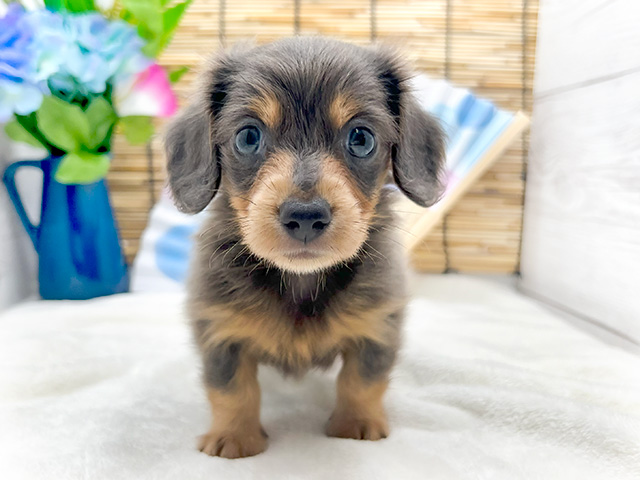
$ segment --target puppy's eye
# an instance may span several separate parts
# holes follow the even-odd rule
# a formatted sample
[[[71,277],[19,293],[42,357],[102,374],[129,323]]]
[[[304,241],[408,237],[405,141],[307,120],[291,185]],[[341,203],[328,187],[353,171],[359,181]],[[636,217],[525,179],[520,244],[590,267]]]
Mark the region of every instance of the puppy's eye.
[[[259,150],[261,141],[261,132],[256,126],[246,126],[237,133],[235,140],[235,144],[238,151],[242,154],[247,155],[256,153]]]
[[[350,130],[347,140],[347,148],[350,154],[356,157],[361,158],[367,157],[373,152],[375,145],[375,138],[370,130],[364,127],[357,127]]]

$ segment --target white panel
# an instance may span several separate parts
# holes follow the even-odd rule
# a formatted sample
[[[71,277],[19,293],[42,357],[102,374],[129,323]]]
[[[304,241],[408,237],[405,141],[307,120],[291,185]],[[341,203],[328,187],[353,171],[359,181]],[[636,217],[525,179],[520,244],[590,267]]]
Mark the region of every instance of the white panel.
[[[37,292],[37,262],[34,248],[22,226],[9,199],[5,186],[0,180],[0,311],[28,296],[35,296]],[[25,171],[16,177],[19,188],[26,208],[34,220],[39,216],[35,213],[41,208],[42,175],[33,169],[29,172]],[[40,159],[43,155],[42,151],[26,146],[22,147],[15,144],[10,145],[0,126],[0,179],[8,163],[20,159]]]
[[[557,89],[635,69],[640,69],[640,0],[541,0],[537,47],[537,65],[535,85],[536,93],[541,94]]]
[[[640,342],[640,72],[534,101],[529,173],[527,181],[522,267],[524,288],[565,307],[596,320]]]

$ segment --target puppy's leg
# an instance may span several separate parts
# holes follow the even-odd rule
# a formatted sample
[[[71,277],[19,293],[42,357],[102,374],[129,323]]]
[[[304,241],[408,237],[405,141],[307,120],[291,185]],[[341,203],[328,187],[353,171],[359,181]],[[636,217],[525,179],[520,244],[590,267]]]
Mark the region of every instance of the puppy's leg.
[[[395,359],[396,351],[395,347],[385,346],[365,339],[356,346],[344,351],[343,356],[344,363],[337,382],[337,404],[326,428],[327,435],[336,437],[372,440],[378,440],[388,435],[388,424],[383,405],[383,397],[388,385],[388,375]]]
[[[264,451],[266,447],[266,434],[260,425],[260,390],[257,378],[257,362],[244,351],[240,343],[227,343],[210,348],[204,352],[204,374],[208,397],[213,416],[213,421],[210,431],[201,437],[199,447],[201,451],[210,455],[228,458],[236,458],[252,456]]]

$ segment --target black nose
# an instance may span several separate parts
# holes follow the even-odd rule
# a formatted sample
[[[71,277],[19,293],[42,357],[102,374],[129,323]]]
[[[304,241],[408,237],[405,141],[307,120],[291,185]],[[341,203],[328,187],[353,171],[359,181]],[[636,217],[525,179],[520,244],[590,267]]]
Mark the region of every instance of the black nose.
[[[290,236],[302,242],[306,243],[310,242],[322,234],[331,221],[331,213],[329,204],[324,200],[320,199],[316,199],[310,202],[304,202],[297,200],[288,200],[283,203],[280,208],[280,220],[284,228]]]

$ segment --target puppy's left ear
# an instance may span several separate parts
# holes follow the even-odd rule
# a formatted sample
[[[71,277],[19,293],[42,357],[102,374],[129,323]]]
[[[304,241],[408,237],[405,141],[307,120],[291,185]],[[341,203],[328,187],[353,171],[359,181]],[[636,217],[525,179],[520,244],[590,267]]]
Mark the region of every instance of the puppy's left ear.
[[[172,192],[174,203],[181,212],[192,214],[202,211],[211,201],[218,189],[220,181],[220,169],[211,140],[209,116],[201,102],[195,102],[184,110],[170,124],[165,137],[165,148],[167,159],[167,169],[169,184]]]
[[[409,81],[409,73],[394,51],[377,50],[378,77],[385,90],[389,110],[396,120],[399,132],[398,140],[392,147],[392,164],[394,180],[407,197],[419,205],[427,207],[438,201],[443,193],[442,179],[445,161],[445,139],[443,131],[437,120],[423,110],[410,90]]]
[[[194,102],[180,113],[169,125],[165,139],[168,178],[174,201],[179,211],[192,214],[200,212],[207,207],[219,189],[221,178],[221,170],[217,146],[214,141],[218,115],[226,103],[230,79],[237,68],[234,60],[229,54],[223,54],[213,60],[212,65],[201,79],[202,84],[200,94]]]

